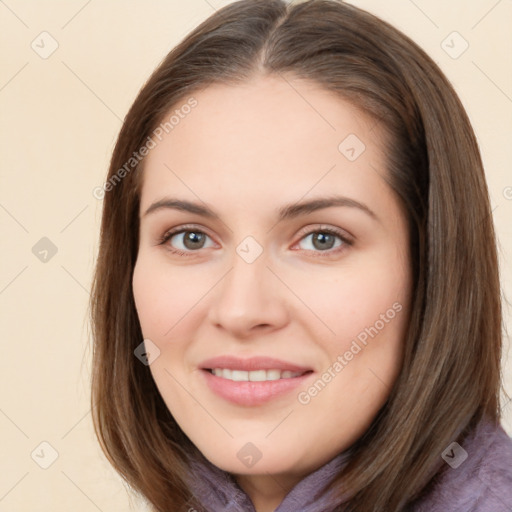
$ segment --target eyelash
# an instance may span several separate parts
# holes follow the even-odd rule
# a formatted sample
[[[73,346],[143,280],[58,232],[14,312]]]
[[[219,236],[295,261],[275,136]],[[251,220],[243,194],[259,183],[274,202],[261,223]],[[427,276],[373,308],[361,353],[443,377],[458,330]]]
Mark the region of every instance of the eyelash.
[[[353,242],[343,233],[335,228],[327,227],[321,227],[316,229],[311,230],[301,233],[300,241],[312,234],[316,234],[320,233],[333,235],[337,237],[342,241],[342,245],[334,249],[330,249],[323,251],[307,251],[313,253],[314,257],[322,257],[333,255],[338,253],[353,245]],[[209,236],[207,233],[193,225],[185,225],[166,232],[159,238],[158,245],[164,245],[175,235],[190,231],[203,234]],[[181,251],[183,250],[172,248],[170,245],[166,248],[172,253],[181,256],[193,256],[196,251]]]

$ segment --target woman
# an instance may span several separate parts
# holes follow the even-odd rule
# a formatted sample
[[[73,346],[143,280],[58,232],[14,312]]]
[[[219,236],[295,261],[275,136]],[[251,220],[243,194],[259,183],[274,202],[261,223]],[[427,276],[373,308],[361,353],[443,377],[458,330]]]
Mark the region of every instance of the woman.
[[[126,117],[115,148],[105,189],[101,240],[91,304],[95,343],[92,403],[97,435],[107,456],[126,481],[158,511],[401,511],[503,511],[512,509],[512,442],[500,425],[501,304],[495,237],[482,163],[470,123],[450,84],[432,60],[402,33],[368,13],[333,0],[310,0],[293,6],[277,0],[239,1],[216,12],[171,52],[142,89]]]

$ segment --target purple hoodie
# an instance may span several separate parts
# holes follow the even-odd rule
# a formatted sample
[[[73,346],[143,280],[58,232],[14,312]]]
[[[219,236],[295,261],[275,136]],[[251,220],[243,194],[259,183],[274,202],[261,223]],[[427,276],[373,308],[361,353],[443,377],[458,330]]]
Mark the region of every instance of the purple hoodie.
[[[462,445],[463,451],[457,446],[450,445],[443,453],[445,460],[451,461],[443,465],[437,474],[430,490],[420,499],[406,508],[406,512],[512,512],[512,440],[501,426],[484,419],[480,423],[476,429],[467,436]],[[194,461],[191,470],[191,486],[195,496],[209,512],[255,512],[254,506],[246,493],[239,487],[231,476],[207,461]],[[285,497],[275,512],[343,512],[343,506],[332,504],[327,495],[319,500],[314,500],[314,495],[326,482],[330,481],[346,462],[349,456],[347,451],[342,453],[300,481]]]

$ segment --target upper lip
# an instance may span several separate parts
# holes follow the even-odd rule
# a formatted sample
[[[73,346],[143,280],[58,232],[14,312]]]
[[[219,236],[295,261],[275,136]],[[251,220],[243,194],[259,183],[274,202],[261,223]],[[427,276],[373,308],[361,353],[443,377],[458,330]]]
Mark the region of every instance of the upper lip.
[[[259,357],[241,358],[229,355],[223,355],[203,361],[200,365],[200,369],[213,369],[217,368],[247,371],[277,369],[283,371],[301,372],[302,373],[313,370],[311,368],[274,358],[268,357]]]

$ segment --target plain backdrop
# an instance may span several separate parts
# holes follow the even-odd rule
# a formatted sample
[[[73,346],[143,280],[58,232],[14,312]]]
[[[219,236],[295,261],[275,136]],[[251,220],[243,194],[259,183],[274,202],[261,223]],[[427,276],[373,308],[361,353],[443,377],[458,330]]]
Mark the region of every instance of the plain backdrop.
[[[112,148],[124,117],[141,86],[166,53],[203,19],[228,2],[213,0],[111,0],[70,0],[52,1],[0,0],[0,43],[2,62],[0,70],[1,155],[0,220],[3,251],[0,272],[0,303],[2,346],[0,365],[0,511],[19,512],[109,511],[145,510],[143,504],[130,501],[123,483],[106,462],[93,435],[89,405],[90,337],[87,325],[87,304],[98,237],[102,203],[91,192],[104,181]],[[473,123],[483,155],[498,236],[506,323],[510,332],[512,277],[512,142],[512,30],[512,0],[350,0],[395,25],[422,46],[442,68],[459,93]],[[505,332],[504,371],[508,393],[512,394],[510,341]],[[512,404],[503,400],[504,428],[512,435]]]

